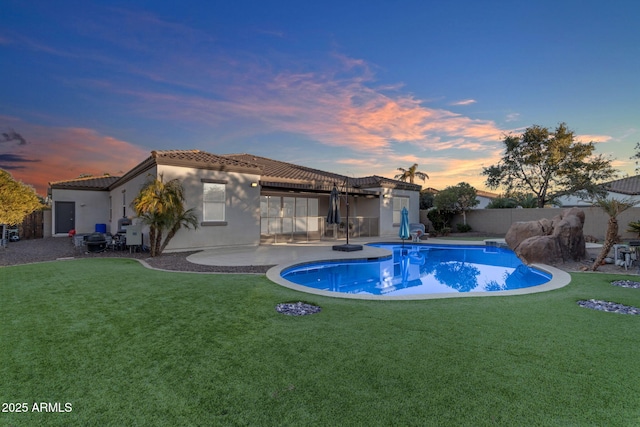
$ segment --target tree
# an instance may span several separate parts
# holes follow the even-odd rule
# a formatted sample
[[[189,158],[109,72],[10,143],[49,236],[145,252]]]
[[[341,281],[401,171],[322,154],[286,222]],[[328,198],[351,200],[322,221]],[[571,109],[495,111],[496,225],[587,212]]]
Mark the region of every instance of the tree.
[[[429,179],[428,175],[425,173],[417,170],[418,164],[414,163],[409,169],[397,168],[401,173],[394,176],[394,178],[406,182],[408,179],[411,184],[413,184],[416,177],[417,177],[425,181],[425,179]]]
[[[515,208],[519,205],[516,200],[510,197],[497,197],[492,200],[487,204],[486,209],[510,209]]]
[[[486,185],[492,189],[504,187],[507,193],[519,192],[526,193],[533,193],[537,199],[537,206],[541,208],[553,201],[559,196],[578,193],[584,197],[602,196],[604,191],[598,184],[615,176],[616,172],[609,160],[600,155],[594,155],[595,146],[594,142],[582,143],[575,141],[574,133],[568,129],[565,123],[560,123],[553,133],[548,129],[535,125],[526,129],[522,135],[509,135],[504,137],[505,151],[500,163],[483,169],[483,175],[487,176]]]
[[[637,142],[635,148],[636,151],[634,155],[630,157],[630,159],[635,160],[636,168],[635,170],[636,174],[640,172],[640,167],[639,163],[640,159],[640,142]]]
[[[0,169],[0,224],[15,225],[20,224],[26,216],[43,207],[41,201],[33,188],[19,181],[14,180],[12,176],[7,171]]]
[[[524,208],[537,208],[537,199],[535,195],[531,193],[515,193],[493,199],[486,207],[488,209],[493,209]]]
[[[434,197],[435,197],[434,193],[428,190],[424,190],[420,192],[419,205],[419,209],[422,210],[426,210],[431,208],[434,204]]]
[[[143,186],[139,193],[133,201],[132,205],[136,213],[149,228],[150,247],[152,257],[160,255],[180,228],[198,228],[197,218],[191,209],[185,210],[184,203],[184,192],[180,179],[174,179],[165,183],[161,174],[159,178],[152,177]],[[164,232],[168,233],[163,241]]]
[[[454,186],[448,187],[438,193],[434,198],[434,205],[440,210],[447,210],[456,213],[462,213],[465,226],[466,224],[466,212],[480,203],[480,202],[477,198],[477,193],[476,189],[466,182],[462,182]]]
[[[601,265],[603,261],[608,255],[611,249],[618,239],[618,228],[617,216],[634,205],[633,201],[630,199],[619,200],[613,199],[598,198],[595,203],[602,208],[609,216],[606,234],[602,249],[599,255],[593,264],[591,269],[594,271]]]

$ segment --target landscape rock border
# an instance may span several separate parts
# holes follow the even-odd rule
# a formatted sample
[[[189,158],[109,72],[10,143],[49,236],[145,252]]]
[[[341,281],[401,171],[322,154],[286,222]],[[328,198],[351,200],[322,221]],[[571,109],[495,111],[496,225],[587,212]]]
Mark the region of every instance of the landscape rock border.
[[[640,315],[640,308],[625,305],[618,303],[607,301],[601,300],[592,299],[588,300],[581,300],[576,302],[580,307],[602,311],[623,314],[636,315]]]
[[[615,286],[618,286],[627,288],[631,288],[640,289],[640,282],[629,280],[619,280],[615,281],[612,281],[611,284]]]
[[[315,314],[321,312],[321,307],[299,301],[292,303],[281,303],[276,305],[276,311],[282,314],[292,316],[301,316]]]

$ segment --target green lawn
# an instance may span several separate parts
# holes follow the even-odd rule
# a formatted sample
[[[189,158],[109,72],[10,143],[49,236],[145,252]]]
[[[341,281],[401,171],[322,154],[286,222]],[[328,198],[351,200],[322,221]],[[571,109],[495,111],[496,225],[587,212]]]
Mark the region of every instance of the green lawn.
[[[421,425],[516,426],[640,426],[640,317],[601,312],[580,308],[575,301],[594,297],[640,307],[640,290],[610,286],[610,281],[630,276],[576,273],[570,285],[557,291],[524,296],[393,302],[335,299],[299,293],[273,284],[263,276],[182,274],[147,270],[134,261],[118,259],[92,259],[0,268],[0,402],[28,404],[29,413],[0,413],[0,426],[88,425],[203,426],[231,425],[264,426],[393,426]],[[319,314],[301,317],[285,316],[274,311],[277,303],[300,300],[318,304],[324,309]],[[71,404],[71,412],[33,413],[33,403]]]

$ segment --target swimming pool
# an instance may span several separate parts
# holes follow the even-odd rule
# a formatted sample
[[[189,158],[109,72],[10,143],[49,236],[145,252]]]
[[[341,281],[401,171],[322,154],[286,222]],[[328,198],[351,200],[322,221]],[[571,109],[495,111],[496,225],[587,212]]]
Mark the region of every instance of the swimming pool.
[[[515,290],[543,285],[551,280],[551,274],[523,264],[513,252],[506,248],[491,246],[476,246],[413,244],[371,244],[371,246],[387,249],[392,255],[385,258],[370,260],[348,260],[313,262],[296,265],[283,269],[280,275],[283,279],[308,288],[332,293],[379,296],[410,296],[430,294],[448,294],[453,293],[480,294]]]

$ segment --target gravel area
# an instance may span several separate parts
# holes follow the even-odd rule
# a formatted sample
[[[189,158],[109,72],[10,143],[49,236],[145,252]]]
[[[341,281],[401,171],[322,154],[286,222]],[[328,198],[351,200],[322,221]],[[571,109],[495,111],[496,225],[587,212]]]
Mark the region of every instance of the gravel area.
[[[253,273],[264,274],[271,266],[209,266],[191,263],[186,258],[197,251],[184,252],[163,254],[157,257],[150,257],[148,252],[110,251],[95,253],[86,252],[86,248],[76,248],[70,238],[61,237],[27,240],[21,240],[17,242],[10,242],[5,249],[0,248],[0,266],[6,266],[64,259],[103,258],[129,258],[142,260],[154,268],[177,271],[224,273]]]
[[[640,309],[636,307],[621,304],[609,301],[591,299],[589,300],[582,300],[577,302],[578,305],[582,307],[600,311],[623,314],[636,315],[640,315]]]
[[[292,316],[301,316],[315,314],[321,312],[321,307],[299,301],[294,303],[281,303],[276,306],[276,311],[282,314]]]

